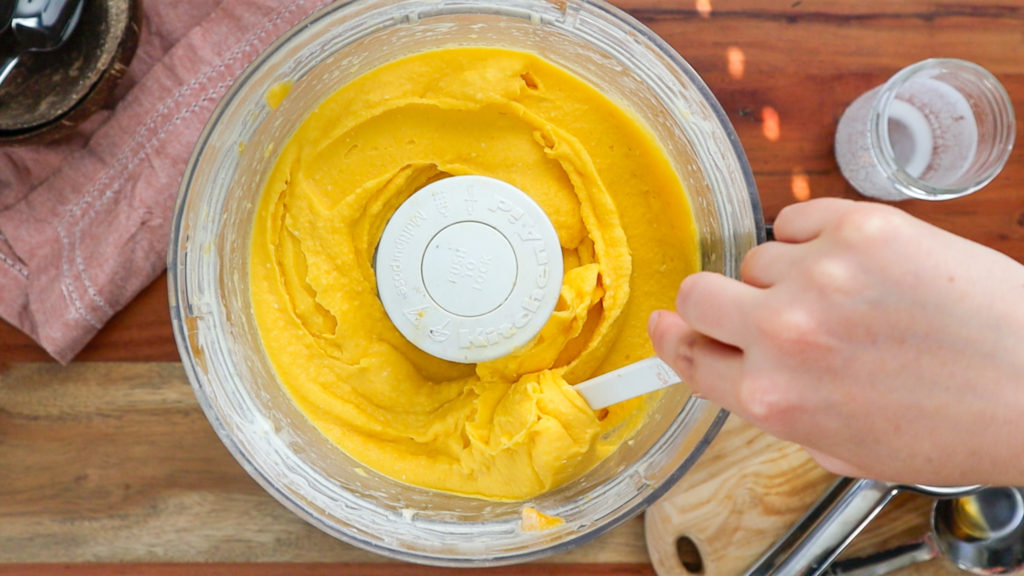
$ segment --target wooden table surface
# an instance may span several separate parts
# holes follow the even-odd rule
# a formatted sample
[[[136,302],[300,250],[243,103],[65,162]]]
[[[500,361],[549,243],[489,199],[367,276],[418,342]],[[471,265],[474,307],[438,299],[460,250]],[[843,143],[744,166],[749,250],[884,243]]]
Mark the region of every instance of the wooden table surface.
[[[51,360],[31,340],[0,321],[0,574],[258,574],[477,574],[398,564],[333,540],[286,511],[253,482],[222,446],[199,409],[182,370],[172,336],[163,277],[113,319],[70,366],[62,367]],[[768,222],[786,205],[808,196],[857,196],[838,173],[831,142],[839,115],[852,100],[908,64],[929,57],[956,57],[974,61],[994,73],[1009,91],[1019,114],[1024,114],[1024,0],[931,1],[919,0],[616,0],[618,4],[664,37],[702,76],[722,104],[742,140],[754,172]],[[1024,158],[1018,146],[1002,174],[987,188],[969,197],[943,203],[903,202],[899,207],[951,231],[997,249],[1024,263]],[[654,574],[644,542],[642,519],[637,518],[588,545],[537,564],[478,571],[487,574]],[[912,501],[883,514],[857,542],[860,549],[921,534],[927,502]],[[936,565],[903,574],[936,573]],[[707,466],[715,462],[713,444]]]

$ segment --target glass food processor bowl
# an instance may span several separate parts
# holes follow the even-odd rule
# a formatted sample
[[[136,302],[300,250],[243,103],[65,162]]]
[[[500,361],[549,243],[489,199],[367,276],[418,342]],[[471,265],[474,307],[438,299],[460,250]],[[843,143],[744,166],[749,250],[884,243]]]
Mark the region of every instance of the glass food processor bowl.
[[[648,417],[632,438],[582,477],[526,502],[497,502],[432,491],[400,483],[363,466],[328,441],[299,411],[277,380],[262,345],[251,307],[247,264],[255,207],[281,146],[315,106],[354,77],[403,56],[445,46],[491,46],[531,51],[580,77],[638,115],[665,148],[689,197],[698,229],[703,269],[737,276],[742,255],[765,236],[753,175],[731,125],[703,81],[664,41],[624,12],[600,0],[368,0],[336,3],[316,13],[277,40],[241,76],[212,114],[185,172],[174,216],[168,262],[171,315],[178,347],[199,403],[222,441],[251,476],[277,500],[310,523],[345,542],[393,558],[434,565],[477,566],[523,562],[586,543],[641,512],[691,469],[728,414],[679,385],[649,398]],[[565,523],[546,530],[524,531],[520,522],[525,505],[562,518]],[[266,95],[284,82],[294,83],[280,107],[272,108]]]

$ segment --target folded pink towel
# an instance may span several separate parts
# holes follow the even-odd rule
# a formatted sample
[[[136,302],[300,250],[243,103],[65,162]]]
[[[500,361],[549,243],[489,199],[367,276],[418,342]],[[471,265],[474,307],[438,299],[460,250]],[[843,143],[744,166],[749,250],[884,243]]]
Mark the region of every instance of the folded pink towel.
[[[89,119],[73,136],[46,146],[0,149],[0,316],[31,336],[58,361],[68,363],[101,327],[165,268],[170,221],[180,179],[199,133],[215,106],[242,70],[274,39],[316,9],[329,3],[325,0],[154,0],[142,2],[144,23],[138,50],[119,91],[123,96],[112,111],[104,111]]]

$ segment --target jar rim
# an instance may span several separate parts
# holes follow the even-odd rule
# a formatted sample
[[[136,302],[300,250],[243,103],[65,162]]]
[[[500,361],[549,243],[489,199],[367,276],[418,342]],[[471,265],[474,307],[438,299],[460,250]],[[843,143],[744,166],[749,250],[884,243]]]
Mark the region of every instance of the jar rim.
[[[975,63],[955,58],[931,58],[914,63],[902,69],[894,75],[882,86],[872,103],[868,121],[871,155],[893,186],[909,197],[926,200],[944,200],[968,195],[982,188],[994,179],[1002,169],[1012,150],[1016,133],[1015,117],[1011,99],[1003,86],[992,73]],[[985,105],[991,109],[996,132],[992,152],[982,163],[982,168],[977,175],[966,182],[955,186],[936,185],[911,174],[897,161],[889,129],[890,112],[900,90],[910,81],[921,76],[932,77],[944,73],[952,73],[976,86],[984,97]]]

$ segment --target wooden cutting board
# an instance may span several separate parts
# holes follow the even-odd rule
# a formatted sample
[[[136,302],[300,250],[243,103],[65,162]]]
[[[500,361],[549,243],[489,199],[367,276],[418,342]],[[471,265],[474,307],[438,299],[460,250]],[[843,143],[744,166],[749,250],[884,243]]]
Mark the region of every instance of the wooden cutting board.
[[[784,535],[837,478],[822,469],[797,445],[779,440],[759,431],[733,414],[692,472],[647,511],[645,517],[645,538],[652,563],[659,576],[732,576],[743,573],[779,538]],[[902,492],[857,538],[843,556],[860,555],[910,541],[925,534],[931,499]],[[897,572],[902,576],[953,574],[961,573],[941,559]]]

